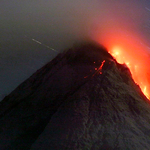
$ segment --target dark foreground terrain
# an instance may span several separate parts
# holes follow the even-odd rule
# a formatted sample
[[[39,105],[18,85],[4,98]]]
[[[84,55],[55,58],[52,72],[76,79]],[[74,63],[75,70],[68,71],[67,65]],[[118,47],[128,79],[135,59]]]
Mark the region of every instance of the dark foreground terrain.
[[[103,150],[127,150],[131,149],[138,150],[145,150],[150,148],[150,105],[148,100],[141,91],[138,85],[135,84],[128,68],[124,65],[118,64],[110,54],[103,47],[93,44],[85,43],[61,53],[54,59],[36,72],[28,79],[15,89],[11,94],[4,98],[0,105],[0,150],[25,150],[29,149],[34,150]]]

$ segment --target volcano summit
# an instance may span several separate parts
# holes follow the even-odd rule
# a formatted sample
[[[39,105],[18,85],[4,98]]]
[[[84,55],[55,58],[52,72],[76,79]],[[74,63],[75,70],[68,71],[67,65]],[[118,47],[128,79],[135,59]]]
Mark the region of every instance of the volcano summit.
[[[119,149],[123,150],[132,149],[138,150],[149,149],[150,145],[150,105],[149,101],[142,92],[139,86],[135,83],[129,70],[125,64],[120,64],[106,51],[104,47],[91,43],[84,43],[70,49],[61,53],[50,62],[36,72],[28,79],[19,86],[11,93],[0,102],[0,150],[15,150],[19,149],[26,150],[63,150],[67,149],[72,150],[82,150]]]

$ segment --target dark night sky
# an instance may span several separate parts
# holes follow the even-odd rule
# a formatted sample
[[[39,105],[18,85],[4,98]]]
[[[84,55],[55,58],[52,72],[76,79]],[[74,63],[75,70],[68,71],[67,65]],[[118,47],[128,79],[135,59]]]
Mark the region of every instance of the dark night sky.
[[[39,68],[56,56],[61,50],[70,46],[77,41],[87,39],[93,39],[98,33],[101,41],[105,35],[116,32],[123,36],[127,36],[128,32],[137,34],[139,38],[139,44],[143,44],[146,48],[148,53],[150,50],[150,0],[104,0],[106,1],[98,0],[49,0],[28,0],[24,1],[16,0],[1,0],[0,3],[0,69],[0,101],[3,96],[8,94],[18,85],[26,79]],[[40,41],[43,44],[40,44],[34,40]],[[56,51],[51,50],[53,47]]]

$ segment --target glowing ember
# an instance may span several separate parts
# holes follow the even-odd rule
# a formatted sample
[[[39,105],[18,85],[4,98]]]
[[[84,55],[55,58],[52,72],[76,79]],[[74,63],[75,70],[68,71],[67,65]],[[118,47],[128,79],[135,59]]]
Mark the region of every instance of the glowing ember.
[[[100,74],[102,74],[102,68],[105,62],[105,59],[101,64],[99,68],[95,68],[95,72],[96,71],[92,76],[94,76],[99,73]],[[87,76],[83,77],[85,78],[89,77]],[[90,72],[92,71],[91,69]],[[95,62],[94,63],[95,65]]]
[[[87,76],[83,77],[85,78],[89,77]]]
[[[102,74],[102,72],[101,71],[103,66],[105,62],[105,60],[104,60],[101,65],[98,69],[99,73]]]
[[[102,74],[102,68],[105,62],[105,59],[100,66],[99,68],[95,68],[96,71],[94,75],[93,73],[93,76],[98,73],[101,74]]]

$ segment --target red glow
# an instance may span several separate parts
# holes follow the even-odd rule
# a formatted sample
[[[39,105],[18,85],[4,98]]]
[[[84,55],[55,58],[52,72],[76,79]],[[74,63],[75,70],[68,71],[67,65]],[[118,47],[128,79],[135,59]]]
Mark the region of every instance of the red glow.
[[[105,62],[105,60],[104,60],[101,65],[98,69],[99,73],[102,74],[102,72],[101,71],[103,66]]]
[[[101,64],[99,68],[95,68],[96,71],[94,75],[93,73],[93,76],[98,73],[101,74],[102,74],[102,68],[105,62],[105,59]]]
[[[83,77],[85,78],[89,77],[87,76]]]
[[[105,62],[105,59],[101,64],[99,68],[95,68],[95,72],[96,71],[92,76],[95,76],[97,74],[102,74],[102,68]],[[88,76],[83,77],[86,79]],[[90,72],[92,71],[91,69]],[[95,62],[94,63],[95,65]]]
[[[107,37],[106,36],[103,40],[99,39],[98,41],[102,41],[102,44],[104,44],[112,55],[113,55],[120,64],[125,63],[129,68],[131,72],[132,76],[134,80],[140,87],[143,92],[148,99],[150,99],[150,69],[149,64],[150,66],[150,60],[148,52],[145,46],[140,43],[141,39],[137,36],[134,34],[134,36],[131,36],[132,34],[125,32],[125,34],[118,34],[117,36],[117,33],[113,34],[113,33]]]

